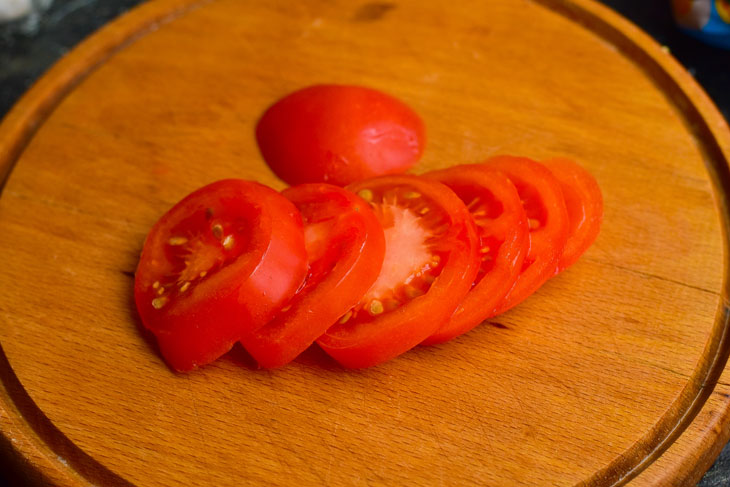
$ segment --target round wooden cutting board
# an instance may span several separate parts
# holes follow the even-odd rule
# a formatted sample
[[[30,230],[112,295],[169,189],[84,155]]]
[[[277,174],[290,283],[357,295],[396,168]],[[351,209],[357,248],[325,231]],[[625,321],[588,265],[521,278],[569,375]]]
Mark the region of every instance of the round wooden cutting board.
[[[60,486],[425,485],[689,485],[698,480],[730,436],[730,389],[727,268],[730,130],[700,88],[660,46],[611,11],[588,0],[490,1],[330,1],[161,0],[148,3],[101,30],[60,62],[20,101],[0,127],[0,253],[3,262],[0,283],[0,451],[15,458],[33,481]],[[162,213],[191,190],[220,178],[241,177],[284,188],[260,159],[252,131],[263,109],[290,91],[319,82],[367,85],[397,96],[421,114],[428,128],[428,147],[416,173],[505,153],[545,158],[564,155],[579,160],[598,179],[606,201],[602,235],[582,259],[517,308],[444,345],[416,349],[379,367],[353,371],[341,368],[315,347],[281,370],[259,370],[240,347],[210,366],[185,375],[170,371],[141,327],[132,302],[133,273],[146,232]]]

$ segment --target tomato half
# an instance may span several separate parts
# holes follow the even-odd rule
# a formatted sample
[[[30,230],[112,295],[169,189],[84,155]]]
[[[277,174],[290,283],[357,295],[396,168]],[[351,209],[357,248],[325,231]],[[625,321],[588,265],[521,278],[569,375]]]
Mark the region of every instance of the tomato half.
[[[436,179],[451,188],[465,203],[476,224],[480,240],[481,264],[472,288],[447,322],[422,343],[429,344],[441,343],[470,330],[489,317],[493,316],[498,305],[513,286],[522,268],[522,264],[529,248],[529,234],[527,217],[516,188],[506,176],[497,170],[484,165],[462,165],[428,173],[424,176]]]
[[[479,267],[480,255],[475,225],[464,203],[447,187],[436,181],[415,176],[400,175],[379,177],[347,186],[372,205],[385,233],[386,249],[382,269],[377,279],[357,305],[343,315],[317,342],[326,352],[346,367],[366,367],[376,365],[407,351],[435,332],[451,315],[471,286]]]
[[[228,351],[245,330],[254,330],[269,321],[276,310],[293,295],[302,282],[307,271],[307,260],[301,218],[295,206],[278,192],[257,183],[231,179],[210,184],[190,194],[174,206],[153,226],[146,239],[135,276],[135,300],[143,325],[155,334],[163,356],[174,369],[184,371],[209,363]]]
[[[571,160],[563,158],[557,158],[543,162],[560,183],[569,217],[569,228],[567,242],[558,264],[556,274],[575,263],[582,254],[591,246],[598,236],[603,216],[603,200],[600,188],[594,177],[586,170],[578,164]]]
[[[513,287],[495,310],[495,314],[503,312],[522,302],[554,275],[567,240],[569,225],[568,215],[559,181],[552,174],[544,165],[524,157],[506,156],[498,156],[487,160],[485,164],[502,172],[513,182],[522,201],[528,220],[530,244],[528,253],[523,263],[523,267]]]
[[[282,179],[292,185],[319,182],[342,185],[379,175],[401,173],[415,164],[423,153],[425,138],[424,124],[415,112],[402,102],[391,96],[370,88],[342,85],[315,85],[297,91],[283,98],[268,109],[257,124],[256,137],[262,156],[272,170]]]
[[[279,312],[272,321],[250,334],[245,334],[241,340],[243,345],[261,366],[269,368],[285,365],[310,345],[344,314],[358,302],[379,275],[385,251],[385,243],[383,230],[375,214],[367,203],[353,193],[332,185],[319,183],[296,186],[286,190],[281,193],[295,204],[302,214],[306,246],[309,258],[309,271],[303,287],[296,294]]]

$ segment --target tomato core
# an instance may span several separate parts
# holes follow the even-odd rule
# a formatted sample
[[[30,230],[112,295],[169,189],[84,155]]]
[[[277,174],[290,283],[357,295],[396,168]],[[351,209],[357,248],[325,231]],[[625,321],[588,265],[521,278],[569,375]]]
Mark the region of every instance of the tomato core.
[[[381,272],[375,282],[365,294],[358,305],[341,318],[340,323],[355,323],[368,320],[375,316],[395,310],[407,302],[426,293],[440,272],[443,249],[438,248],[438,242],[447,229],[446,220],[442,210],[437,209],[429,200],[414,189],[406,186],[398,186],[383,192],[374,192],[368,188],[358,191],[359,195],[370,202],[383,228],[385,237],[385,254]]]
[[[384,205],[379,208],[381,215],[381,221],[390,220],[391,225],[384,227],[386,250],[383,267],[388,271],[380,274],[378,278],[363,299],[367,301],[375,299],[382,299],[401,283],[408,283],[429,266],[433,257],[426,243],[428,232],[420,222],[420,217],[410,210],[393,205]]]

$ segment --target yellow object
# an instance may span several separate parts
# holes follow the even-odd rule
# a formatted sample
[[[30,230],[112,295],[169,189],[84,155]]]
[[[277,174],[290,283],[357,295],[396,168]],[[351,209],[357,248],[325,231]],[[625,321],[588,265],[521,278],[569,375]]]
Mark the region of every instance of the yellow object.
[[[730,24],[730,0],[715,0],[715,6],[718,13],[722,20]]]

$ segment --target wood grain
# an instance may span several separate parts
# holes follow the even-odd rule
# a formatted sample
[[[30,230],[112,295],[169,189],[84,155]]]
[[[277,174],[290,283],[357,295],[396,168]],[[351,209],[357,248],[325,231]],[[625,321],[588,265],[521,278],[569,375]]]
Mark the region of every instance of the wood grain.
[[[0,251],[4,257],[0,299],[0,432],[0,447],[16,456],[36,482],[51,485],[527,485],[689,485],[700,477],[730,436],[727,251],[730,130],[701,90],[667,53],[636,29],[605,8],[586,0],[354,3],[342,1],[270,2],[157,0],[103,29],[63,60],[34,87],[0,125],[0,168],[5,180],[0,199]],[[380,367],[359,371],[342,370],[315,347],[283,370],[258,371],[240,348],[203,370],[184,375],[170,372],[139,325],[131,300],[131,281],[141,245],[149,226],[174,202],[200,185],[225,177],[249,178],[284,188],[260,159],[253,135],[255,121],[269,104],[292,90],[317,82],[354,83],[375,87],[401,98],[422,115],[428,128],[428,147],[416,173],[509,152],[542,159],[564,155],[578,159],[597,177],[604,194],[606,212],[601,236],[583,259],[520,306],[446,345],[419,348]]]

